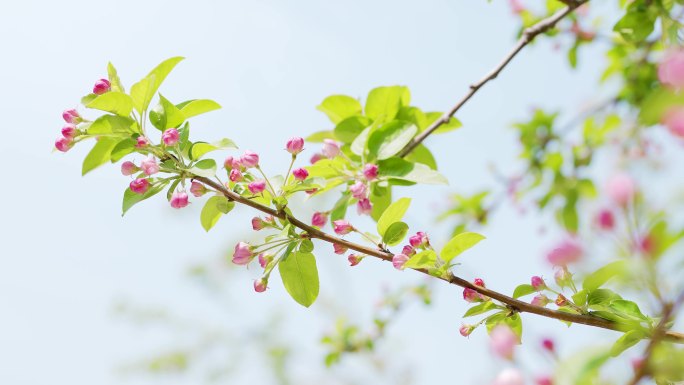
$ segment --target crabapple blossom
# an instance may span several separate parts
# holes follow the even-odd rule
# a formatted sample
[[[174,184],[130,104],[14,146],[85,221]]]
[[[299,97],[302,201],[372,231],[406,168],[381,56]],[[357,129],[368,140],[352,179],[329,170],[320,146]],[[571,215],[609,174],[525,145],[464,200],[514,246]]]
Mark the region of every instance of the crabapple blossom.
[[[378,167],[376,164],[368,163],[363,166],[363,174],[366,180],[371,181],[377,179],[378,175]]]
[[[415,249],[410,245],[404,245],[402,249],[402,254],[404,254],[410,256],[414,254],[415,254]]]
[[[333,226],[334,232],[338,235],[345,235],[349,233],[354,229],[353,227],[348,221],[344,220],[337,220],[333,222]]]
[[[409,238],[409,243],[415,248],[425,246],[429,244],[429,240],[427,235],[425,232],[419,231],[414,235],[410,237]]]
[[[208,191],[204,185],[198,182],[194,181],[191,184],[190,189],[191,194],[196,197],[200,197],[202,196]]]
[[[357,181],[356,183],[349,187],[349,191],[351,192],[352,197],[353,197],[357,199],[361,199],[366,198],[367,194],[367,187],[363,182]]]
[[[93,89],[93,93],[99,95],[103,94],[111,90],[111,84],[109,80],[105,79],[100,79],[94,84]]]
[[[340,153],[340,148],[339,144],[335,141],[330,139],[325,139],[322,151],[323,156],[327,157],[328,158],[333,158],[339,155]]]
[[[472,332],[474,330],[474,326],[470,325],[463,324],[459,329],[459,333],[464,337],[468,337]]]
[[[231,169],[229,176],[230,181],[234,182],[238,182],[242,180],[243,179],[243,175],[241,171],[239,169],[235,168]]]
[[[73,146],[73,139],[65,137],[60,137],[62,138],[58,138],[55,142],[55,148],[60,151],[62,152],[66,152],[70,150]]]
[[[178,209],[186,207],[189,204],[188,197],[187,193],[183,191],[176,191],[172,194],[171,198],[170,203],[172,207]]]
[[[315,153],[310,159],[310,163],[313,164],[314,164],[320,160],[325,158],[325,156],[319,153]]]
[[[267,279],[263,278],[261,278],[259,279],[254,281],[254,290],[259,293],[266,291],[268,283]]]
[[[303,181],[307,178],[309,174],[307,170],[303,168],[297,168],[292,171],[292,174],[295,179],[299,181]]]
[[[404,268],[405,263],[410,259],[410,257],[404,254],[395,254],[392,259],[392,263],[394,267],[395,268],[399,270],[403,270]]]
[[[160,169],[159,165],[157,163],[155,158],[151,157],[149,157],[141,162],[140,169],[147,175],[152,175],[158,173]]]
[[[180,136],[178,130],[174,128],[170,128],[165,131],[162,135],[162,140],[165,145],[170,147],[174,146],[179,142]]]
[[[540,291],[546,288],[546,284],[542,277],[537,276],[533,276],[531,279],[531,285],[536,291]]]
[[[286,146],[286,150],[293,155],[296,155],[302,152],[304,144],[304,139],[300,137],[292,137],[287,141]]]
[[[312,217],[312,218],[311,222],[313,226],[319,227],[323,227],[326,223],[328,218],[327,214],[322,212],[315,212]]]
[[[571,263],[576,262],[582,257],[583,253],[582,246],[577,241],[570,239],[565,239],[555,246],[552,250],[547,253],[547,259],[552,265],[559,266],[564,266]]]
[[[270,254],[264,253],[260,253],[258,256],[258,260],[259,264],[262,268],[266,268],[267,265],[273,260],[274,256]]]
[[[350,254],[348,257],[348,261],[350,264],[350,266],[355,266],[359,264],[362,260],[365,257],[354,254]]]
[[[348,248],[342,245],[335,243],[333,244],[334,252],[335,254],[339,254],[340,255],[346,253],[346,252],[348,249]]]
[[[531,304],[537,306],[544,307],[552,301],[548,298],[548,297],[543,294],[539,294],[532,298]]]
[[[357,203],[357,213],[360,215],[370,215],[372,211],[372,206],[370,200],[367,198],[362,198],[364,199],[360,199]]]
[[[255,167],[259,165],[259,156],[258,154],[248,150],[247,149],[241,157],[240,158],[240,164],[246,168],[250,168]]]
[[[121,173],[125,176],[129,176],[134,174],[140,170],[133,162],[129,161],[126,161],[122,163],[121,168]]]
[[[499,324],[492,329],[490,335],[490,347],[495,355],[505,359],[513,359],[514,348],[519,342],[519,338],[510,327],[504,324]]]
[[[148,190],[150,186],[149,180],[144,178],[139,178],[134,180],[129,184],[129,186],[130,190],[135,193],[140,195],[145,194]]]
[[[266,227],[267,223],[264,221],[259,217],[253,217],[251,221],[252,228],[254,231],[258,231],[261,230]]]
[[[240,242],[235,246],[234,253],[232,258],[232,262],[239,265],[245,265],[249,263],[253,257],[252,246],[244,242]]]
[[[606,191],[609,197],[617,204],[623,206],[627,205],[633,198],[636,192],[636,188],[634,180],[628,174],[620,173],[610,178],[606,186]]]
[[[150,144],[149,139],[145,138],[147,137],[141,135],[136,138],[136,148],[142,148],[146,147]]]
[[[76,124],[80,123],[83,120],[79,113],[78,113],[76,109],[68,109],[63,112],[62,116],[63,118],[67,123]]]
[[[78,131],[76,125],[69,123],[64,126],[61,131],[62,134],[65,138],[72,139],[78,134]]]
[[[266,186],[266,182],[263,180],[257,180],[248,184],[248,188],[251,193],[253,194],[257,194],[261,193],[265,190]]]

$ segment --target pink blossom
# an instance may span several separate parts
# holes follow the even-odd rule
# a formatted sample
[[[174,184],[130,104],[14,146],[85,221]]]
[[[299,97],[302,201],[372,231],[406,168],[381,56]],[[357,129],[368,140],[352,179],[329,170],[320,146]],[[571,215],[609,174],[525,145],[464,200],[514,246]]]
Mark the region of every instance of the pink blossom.
[[[261,267],[264,268],[273,260],[273,255],[272,255],[265,253],[260,253],[258,256],[258,261]]]
[[[540,291],[546,288],[546,284],[542,277],[537,276],[533,276],[531,279],[531,285],[536,291]]]
[[[371,181],[377,178],[378,176],[378,165],[369,163],[364,165],[363,170],[363,174],[366,180]]]
[[[459,332],[463,337],[467,337],[471,334],[474,329],[475,328],[471,325],[468,325],[464,324],[459,328]]]
[[[64,126],[61,131],[62,134],[65,138],[72,139],[78,134],[78,131],[76,125],[72,124],[69,123]]]
[[[232,262],[239,265],[245,265],[249,263],[253,257],[252,246],[244,242],[240,242],[235,246],[234,253],[232,258]]]
[[[370,215],[372,211],[372,205],[369,199],[367,198],[362,198],[364,199],[360,199],[357,203],[357,213],[360,215]]]
[[[421,231],[419,231],[414,235],[410,237],[409,238],[409,243],[415,248],[421,247],[429,244],[429,240],[427,234]]]
[[[514,348],[519,342],[518,337],[508,325],[500,324],[493,328],[490,334],[490,347],[495,355],[509,360],[513,358]]]
[[[595,220],[596,224],[600,229],[608,231],[614,229],[615,225],[615,219],[614,215],[611,210],[607,209],[601,209],[597,214]]]
[[[333,244],[334,252],[334,253],[339,255],[343,254],[347,252],[348,248],[342,245],[340,245],[336,243]]]
[[[399,270],[403,270],[404,268],[405,263],[410,259],[409,256],[402,254],[395,254],[392,259],[392,263],[394,267],[395,268]]]
[[[261,230],[266,227],[267,223],[264,221],[259,217],[255,217],[251,219],[251,224],[254,231],[258,231]]]
[[[473,282],[475,286],[478,286],[484,288],[486,287],[484,281],[480,278],[475,278]]]
[[[337,220],[333,222],[333,226],[334,232],[338,235],[345,235],[349,233],[355,229],[353,227],[348,221],[344,220]]]
[[[149,139],[148,139],[144,136],[140,135],[142,136],[138,136],[136,140],[136,148],[143,148],[149,145]]]
[[[58,138],[55,142],[55,148],[60,151],[62,152],[66,152],[70,150],[73,146],[73,141],[71,138],[61,137],[62,138]]]
[[[130,190],[135,193],[140,195],[145,194],[148,190],[150,186],[150,184],[148,180],[143,178],[140,178],[133,180],[129,185]]]
[[[250,168],[258,166],[259,162],[259,156],[258,154],[248,150],[246,150],[240,159],[240,163],[246,168]]]
[[[121,173],[125,176],[129,176],[134,174],[139,171],[139,168],[132,162],[130,161],[126,161],[122,163],[121,168]]]
[[[293,155],[296,155],[302,152],[304,144],[304,139],[300,137],[292,137],[287,141],[286,146],[286,150]]]
[[[680,108],[676,108],[670,109],[666,112],[663,118],[663,124],[667,127],[671,134],[684,139],[684,108]]]
[[[309,175],[308,171],[304,168],[297,168],[292,171],[292,174],[295,179],[299,181],[301,181],[305,180],[308,176]]]
[[[99,95],[103,94],[111,90],[111,83],[106,79],[99,79],[95,84],[93,88],[93,93]]]
[[[263,192],[265,190],[266,186],[266,182],[263,180],[257,180],[248,184],[248,187],[249,191],[253,194],[259,194]]]
[[[684,87],[684,50],[672,51],[667,55],[659,66],[658,71],[658,77],[660,82],[671,87],[676,88]]]
[[[180,136],[178,130],[174,128],[170,128],[165,131],[162,135],[162,140],[165,145],[170,147],[174,146],[179,142]]]
[[[577,261],[583,256],[583,250],[581,246],[577,241],[570,239],[565,239],[556,246],[549,252],[547,254],[547,260],[552,264],[556,266],[563,266]]]
[[[359,199],[361,199],[366,198],[367,194],[367,186],[363,183],[359,181],[356,182],[356,183],[349,187],[349,190],[354,198]]]
[[[552,301],[548,298],[548,297],[543,294],[539,294],[534,297],[533,298],[531,302],[532,305],[537,306],[544,307]]]
[[[483,297],[476,291],[470,288],[464,288],[463,293],[463,297],[466,302],[471,303],[477,302],[481,302],[483,301]]]
[[[333,158],[339,155],[340,153],[340,147],[338,143],[333,140],[329,139],[324,139],[324,143],[322,151],[322,153],[325,157],[329,158]]]
[[[556,270],[554,274],[554,278],[557,285],[561,287],[565,287],[569,286],[572,281],[572,274],[564,267],[556,269]]]
[[[67,123],[76,124],[80,123],[83,120],[79,113],[78,113],[76,109],[68,109],[63,112],[62,116],[63,118]]]
[[[232,156],[228,156],[224,161],[224,167],[228,170],[235,169],[239,169],[241,165],[240,164],[239,159],[237,159]]]
[[[562,294],[558,294],[557,299],[556,297],[555,303],[558,307],[562,307],[567,305],[568,303],[567,298]]]
[[[158,164],[157,163],[155,158],[151,156],[141,162],[140,169],[147,175],[152,175],[158,173],[160,169]]]
[[[207,191],[206,187],[202,184],[198,182],[194,181],[191,184],[190,191],[194,197],[200,197],[204,195]]]
[[[402,254],[404,254],[410,256],[415,254],[416,253],[414,248],[410,245],[405,245],[404,247],[403,245]]]
[[[627,205],[633,198],[636,192],[636,188],[634,180],[627,174],[621,173],[610,178],[606,186],[606,190],[609,197],[616,203],[622,206]]]
[[[326,213],[320,212],[315,212],[312,217],[312,218],[311,222],[313,226],[319,227],[319,228],[324,226],[327,221],[328,217]]]
[[[176,191],[172,194],[170,202],[171,207],[178,209],[186,207],[189,204],[188,197],[187,193],[183,191]]]
[[[242,180],[243,179],[243,175],[241,171],[239,169],[235,168],[231,169],[229,176],[230,181],[234,182],[238,182]]]
[[[350,254],[348,257],[348,261],[350,264],[350,266],[355,266],[359,264],[362,260],[365,257],[354,254]]]
[[[324,159],[324,157],[322,154],[318,153],[316,153],[310,158],[310,162],[311,164],[315,164],[317,162],[322,159]]]
[[[551,376],[547,375],[540,375],[542,376],[537,376],[535,379],[535,384],[538,385],[553,385],[553,380]]]
[[[259,293],[266,291],[268,283],[268,281],[266,279],[262,278],[259,279],[254,281],[254,290]]]
[[[555,345],[554,341],[550,338],[545,338],[541,340],[541,345],[544,350],[552,353],[555,352]]]
[[[494,381],[491,385],[524,385],[525,381],[523,376],[521,372],[517,369],[513,368],[506,368],[498,374]]]

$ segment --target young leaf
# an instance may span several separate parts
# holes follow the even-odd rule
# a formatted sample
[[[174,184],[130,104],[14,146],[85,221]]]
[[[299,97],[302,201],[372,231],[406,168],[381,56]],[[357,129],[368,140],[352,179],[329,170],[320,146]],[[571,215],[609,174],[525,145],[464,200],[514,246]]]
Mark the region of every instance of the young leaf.
[[[353,143],[354,141],[365,128],[371,125],[372,121],[366,117],[360,116],[352,116],[343,120],[336,125],[334,131],[334,137],[339,140],[345,143]]]
[[[197,99],[185,102],[177,106],[185,117],[189,118],[212,111],[222,108],[217,102],[207,99]]]
[[[322,103],[316,108],[320,111],[326,114],[331,121],[336,124],[349,117],[355,115],[359,115],[362,111],[362,107],[358,100],[346,95],[333,95],[324,99]]]
[[[121,139],[119,138],[103,137],[97,141],[95,145],[85,158],[83,162],[82,171],[82,175],[83,175],[104,164],[110,161],[111,157],[112,151]]]
[[[87,133],[91,135],[99,135],[117,133],[136,133],[134,126],[134,120],[129,117],[125,117],[113,115],[102,115],[90,124],[87,129]]]
[[[314,255],[310,253],[300,252],[293,252],[280,261],[279,266],[280,276],[287,291],[295,301],[308,308],[317,298],[319,291],[319,281],[316,263]]]
[[[532,285],[528,284],[521,284],[516,287],[513,294],[513,298],[517,298],[531,294],[535,292],[536,291]]]
[[[627,261],[621,260],[606,265],[592,273],[584,279],[583,286],[585,290],[591,291],[595,290],[604,285],[607,281],[616,276],[624,274],[628,268]]]
[[[643,331],[639,330],[630,330],[624,334],[615,342],[611,348],[610,352],[611,356],[616,357],[626,350],[635,345],[647,336]]]
[[[215,160],[211,159],[205,159],[196,163],[193,167],[188,170],[198,176],[205,177],[209,178],[214,176],[216,172],[216,164]]]
[[[486,238],[480,234],[470,232],[466,232],[457,235],[450,240],[442,249],[439,256],[448,264],[452,259],[475,245]]]
[[[225,138],[215,143],[197,142],[190,146],[189,155],[191,160],[196,160],[200,158],[207,153],[217,150],[222,149],[237,149],[237,147],[233,141],[229,139]]]
[[[436,266],[437,256],[435,252],[431,250],[426,250],[412,256],[404,265],[404,268],[422,269],[426,269],[431,268]]]
[[[162,183],[153,184],[148,191],[144,194],[139,194],[135,193],[128,188],[125,190],[123,199],[122,208],[122,216],[133,206],[138,203],[151,197],[162,191],[167,184],[166,182]]]
[[[382,176],[403,181],[426,184],[448,184],[448,180],[440,173],[423,164],[410,162],[401,158],[394,157],[378,162],[379,168],[379,175]]]
[[[186,118],[183,113],[160,93],[159,96],[159,104],[151,111],[149,113],[150,120],[155,127],[161,131],[163,131],[168,128],[176,128],[184,122]]]
[[[135,151],[135,147],[137,143],[134,139],[130,138],[126,138],[118,143],[112,150],[110,159],[112,163],[116,163],[125,156]]]
[[[388,228],[382,238],[383,242],[390,246],[394,246],[402,242],[408,233],[409,227],[406,223],[402,222],[395,222]]]
[[[379,234],[384,237],[386,231],[393,223],[401,221],[407,210],[410,204],[411,200],[410,198],[400,198],[389,206],[383,213],[378,220],[377,225],[377,229]]]
[[[117,73],[117,71],[111,62],[109,62],[107,67],[108,77],[109,80],[111,84],[112,91],[118,92],[125,93],[125,90],[123,86]]]
[[[147,109],[152,98],[157,91],[164,80],[171,71],[184,57],[173,57],[162,62],[156,67],[144,78],[139,82],[133,85],[131,89],[131,96],[133,99],[135,108],[142,114]]]
[[[389,121],[395,118],[401,107],[407,105],[410,101],[410,94],[407,87],[399,86],[392,86],[388,87],[379,87],[371,90],[366,101],[365,112],[366,116],[374,120],[378,120]]]
[[[228,200],[225,196],[213,196],[207,200],[201,212],[200,219],[203,228],[208,232],[217,222],[223,214],[227,214],[234,208],[235,204],[234,202]]]
[[[371,133],[368,139],[367,147],[371,156],[380,160],[387,159],[395,155],[404,148],[418,131],[416,126],[411,123],[400,121],[393,121],[383,125]]]
[[[488,312],[495,309],[501,309],[495,303],[491,301],[487,301],[476,305],[469,308],[463,316],[464,318],[467,317],[478,315]]]
[[[133,101],[129,95],[119,92],[111,91],[100,95],[85,105],[88,108],[97,109],[103,111],[110,112],[120,116],[128,117],[133,109]]]

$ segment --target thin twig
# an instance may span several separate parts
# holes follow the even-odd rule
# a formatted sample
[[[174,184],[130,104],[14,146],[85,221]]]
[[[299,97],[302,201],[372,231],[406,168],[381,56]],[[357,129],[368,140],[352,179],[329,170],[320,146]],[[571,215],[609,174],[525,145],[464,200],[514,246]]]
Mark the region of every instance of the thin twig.
[[[565,2],[568,6],[549,17],[524,30],[520,38],[516,44],[500,63],[480,80],[470,86],[469,90],[451,109],[446,112],[426,129],[410,141],[402,150],[398,155],[403,158],[410,153],[430,135],[441,126],[447,123],[456,112],[482,87],[488,82],[496,78],[499,74],[512,60],[519,52],[539,35],[551,29],[561,20],[577,8],[589,0],[566,0]]]

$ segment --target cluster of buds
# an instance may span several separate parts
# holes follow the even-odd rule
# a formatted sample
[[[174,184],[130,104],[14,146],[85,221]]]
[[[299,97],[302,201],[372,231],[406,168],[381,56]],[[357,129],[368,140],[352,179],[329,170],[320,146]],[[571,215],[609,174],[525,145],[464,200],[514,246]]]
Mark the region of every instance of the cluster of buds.
[[[419,251],[431,249],[431,248],[428,236],[425,232],[420,231],[410,237],[409,238],[409,245],[403,246],[401,254],[394,254],[392,261],[394,267],[399,270],[403,270],[406,262],[414,255]]]
[[[62,116],[66,123],[61,130],[61,136],[55,142],[55,148],[62,152],[67,152],[73,147],[74,141],[81,133],[77,125],[85,120],[83,119],[75,109],[70,109],[63,112]]]
[[[479,293],[475,290],[471,288],[464,288],[463,293],[463,299],[467,302],[472,303],[489,301],[491,299],[484,295]],[[475,286],[484,288],[486,287],[484,282],[481,278],[477,278],[472,282]]]

